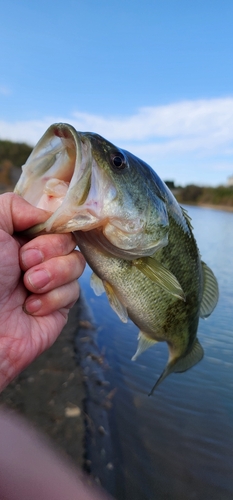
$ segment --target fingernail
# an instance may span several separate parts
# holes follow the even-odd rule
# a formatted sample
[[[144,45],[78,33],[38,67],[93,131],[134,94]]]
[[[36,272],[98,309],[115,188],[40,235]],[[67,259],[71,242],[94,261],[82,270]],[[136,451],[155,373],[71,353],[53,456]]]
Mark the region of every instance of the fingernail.
[[[40,299],[30,299],[25,302],[23,307],[24,311],[28,314],[32,314],[38,311],[41,307],[42,303]]]
[[[26,269],[34,266],[43,262],[43,255],[41,251],[37,249],[33,248],[23,251],[22,250],[21,256],[22,262],[24,266]]]
[[[36,289],[40,289],[47,285],[51,279],[50,276],[46,270],[38,270],[33,272],[27,276],[28,280],[32,286],[32,287]]]

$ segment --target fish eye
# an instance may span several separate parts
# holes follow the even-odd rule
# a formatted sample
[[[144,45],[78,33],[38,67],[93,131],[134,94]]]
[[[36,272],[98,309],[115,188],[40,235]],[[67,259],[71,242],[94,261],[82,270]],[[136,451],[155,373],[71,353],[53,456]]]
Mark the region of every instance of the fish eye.
[[[124,169],[127,165],[126,160],[123,154],[119,152],[118,152],[111,155],[111,161],[112,165],[115,170],[119,170],[119,171]]]

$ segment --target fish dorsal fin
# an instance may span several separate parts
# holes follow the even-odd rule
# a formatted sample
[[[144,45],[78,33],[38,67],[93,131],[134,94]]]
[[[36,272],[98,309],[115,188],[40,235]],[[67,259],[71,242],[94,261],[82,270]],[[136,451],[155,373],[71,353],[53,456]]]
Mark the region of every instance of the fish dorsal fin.
[[[192,222],[191,222],[192,220],[187,211],[184,207],[180,206],[180,207],[182,211],[182,213],[185,219],[188,226],[191,231],[193,230]]]
[[[200,308],[200,318],[207,318],[212,312],[216,306],[218,301],[219,294],[218,285],[217,281],[211,269],[202,261],[203,279],[203,294],[201,303]]]
[[[156,343],[158,341],[148,338],[144,332],[140,331],[138,335],[138,346],[136,351],[134,355],[131,359],[133,361],[135,361],[137,359],[140,354],[149,348]]]
[[[132,264],[136,267],[147,277],[169,293],[178,298],[185,301],[184,293],[178,281],[174,275],[153,257],[143,257],[145,258],[140,258],[132,261]]]
[[[128,315],[127,310],[123,304],[121,302],[117,296],[113,288],[107,281],[103,280],[103,285],[107,296],[109,301],[109,304],[119,317],[123,323],[127,323],[128,319]]]
[[[99,296],[103,294],[105,291],[104,284],[103,286],[103,281],[93,272],[90,279],[90,285],[93,290],[95,294],[95,295]]]
[[[178,373],[183,372],[191,368],[196,364],[203,358],[204,354],[203,349],[197,338],[194,343],[191,350],[185,356],[178,358],[171,358],[167,364],[164,370],[148,395],[151,396],[160,383],[170,374],[174,372]]]

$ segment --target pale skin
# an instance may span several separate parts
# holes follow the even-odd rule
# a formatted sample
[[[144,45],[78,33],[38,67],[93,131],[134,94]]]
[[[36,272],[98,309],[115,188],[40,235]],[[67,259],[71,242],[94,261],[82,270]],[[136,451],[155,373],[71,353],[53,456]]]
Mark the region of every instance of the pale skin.
[[[7,193],[0,196],[0,338],[0,391],[4,388],[10,381],[39,355],[53,344],[67,321],[69,310],[78,298],[79,294],[79,286],[77,280],[84,270],[85,260],[79,251],[75,250],[76,245],[72,234],[50,235],[42,235],[28,241],[15,233],[20,233],[35,224],[42,222],[48,218],[49,213],[30,205],[16,194]]]
[[[19,233],[34,225],[45,221],[50,214],[32,206],[15,194],[7,193],[0,196],[0,391],[37,357],[54,343],[67,321],[69,310],[79,297],[79,286],[77,280],[85,268],[85,261],[81,253],[75,249],[76,244],[72,234],[50,235],[41,235],[29,241]],[[0,497],[12,500],[24,499],[47,500],[97,500],[110,499],[104,492],[88,487],[86,478],[46,443],[43,436],[39,435],[16,415],[0,410]]]
[[[24,422],[22,418],[18,415],[8,411],[0,411],[0,500],[111,500],[111,497],[98,488],[92,488],[88,486],[89,479],[73,466],[72,462],[52,448],[49,442],[47,442],[44,436],[36,432],[28,422]]]

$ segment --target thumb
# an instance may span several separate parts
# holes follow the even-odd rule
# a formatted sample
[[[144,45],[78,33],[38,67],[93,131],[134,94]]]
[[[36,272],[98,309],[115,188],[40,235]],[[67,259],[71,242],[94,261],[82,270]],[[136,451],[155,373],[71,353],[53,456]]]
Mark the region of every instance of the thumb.
[[[13,193],[6,193],[0,196],[0,229],[2,229],[11,235],[15,232],[19,232],[25,230],[34,225],[43,222],[47,220],[51,214],[50,212],[35,207],[30,204],[19,196]]]

